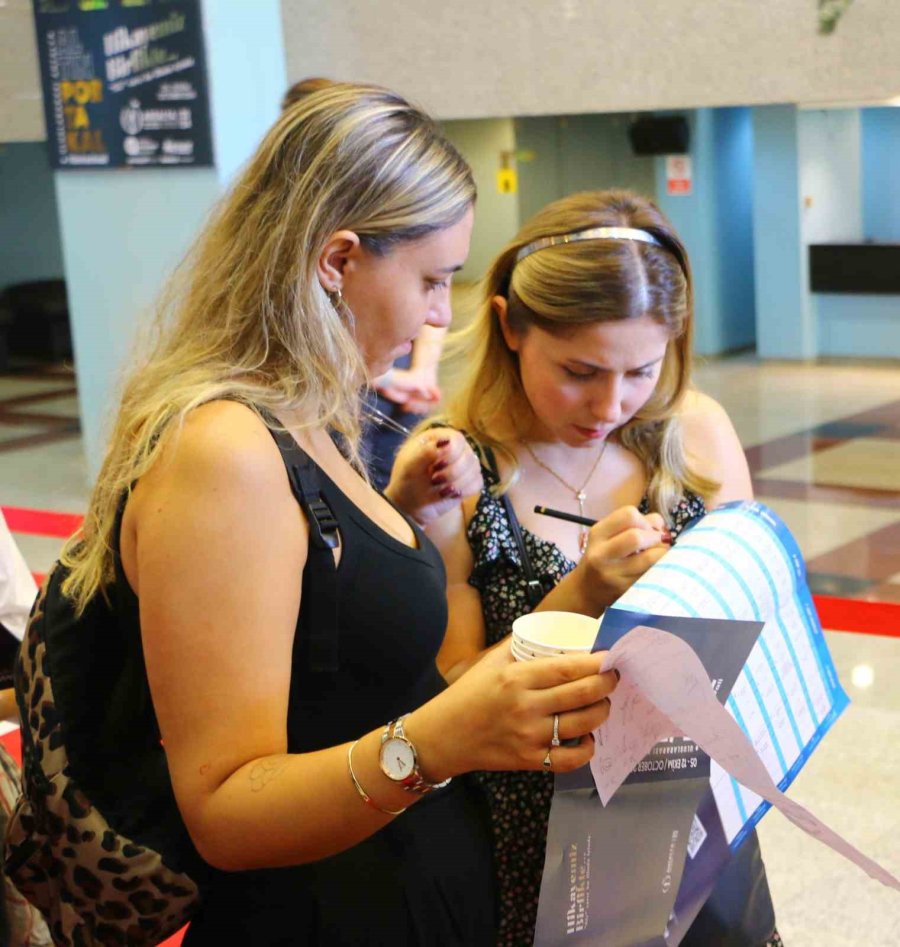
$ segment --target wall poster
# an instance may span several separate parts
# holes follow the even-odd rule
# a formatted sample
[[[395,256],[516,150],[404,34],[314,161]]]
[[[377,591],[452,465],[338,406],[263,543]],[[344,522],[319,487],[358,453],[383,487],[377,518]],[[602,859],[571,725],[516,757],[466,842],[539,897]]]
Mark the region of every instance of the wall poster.
[[[33,0],[51,166],[63,169],[126,167],[210,166],[213,162],[200,0]]]

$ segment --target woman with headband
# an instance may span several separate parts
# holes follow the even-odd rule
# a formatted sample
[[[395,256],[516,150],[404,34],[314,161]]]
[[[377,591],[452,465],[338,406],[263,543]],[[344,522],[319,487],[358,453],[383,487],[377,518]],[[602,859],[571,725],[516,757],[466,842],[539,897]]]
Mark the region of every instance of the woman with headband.
[[[529,221],[489,268],[481,311],[464,335],[469,375],[444,418],[449,426],[466,432],[493,473],[473,497],[471,469],[447,483],[468,498],[429,524],[427,532],[441,551],[448,571],[450,622],[438,662],[448,680],[456,680],[488,649],[506,638],[516,617],[538,608],[598,615],[663,555],[686,524],[721,502],[752,497],[752,486],[741,446],[725,411],[711,399],[691,389],[692,283],[686,249],[667,220],[651,202],[626,191],[578,193],[550,204]],[[492,812],[501,911],[499,944],[512,946],[532,943],[553,785],[554,747],[545,760],[545,773],[482,773]],[[775,927],[766,893],[769,918],[746,940],[713,938],[701,915],[684,944],[766,944]],[[401,488],[420,466],[415,439],[405,447],[395,468],[394,483]],[[535,514],[536,504],[597,521],[592,527]],[[517,518],[534,578],[529,584],[511,517]]]

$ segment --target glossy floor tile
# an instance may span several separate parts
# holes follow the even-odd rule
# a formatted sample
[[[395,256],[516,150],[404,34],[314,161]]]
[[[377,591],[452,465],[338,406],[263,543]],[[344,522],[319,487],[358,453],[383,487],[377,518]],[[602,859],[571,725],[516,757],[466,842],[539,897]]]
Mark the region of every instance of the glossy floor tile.
[[[801,459],[760,470],[759,477],[766,478],[795,480],[820,484],[879,490],[900,490],[900,441],[871,438],[860,436],[818,451]]]
[[[84,513],[87,507],[90,487],[80,438],[74,437],[69,439],[35,446],[29,446],[12,452],[0,452],[0,494],[2,505],[29,507],[71,513]]]
[[[77,395],[71,395],[58,395],[35,402],[21,404],[16,407],[16,412],[20,414],[47,414],[67,418],[78,418],[78,406]]]
[[[789,526],[807,561],[849,542],[866,536],[883,527],[900,522],[900,509],[883,509],[845,502],[839,503],[812,502],[771,496],[766,493],[764,485],[759,485],[757,491],[758,498],[772,508]]]
[[[789,789],[788,796],[807,807],[858,848],[900,877],[900,755],[897,751],[897,734],[900,718],[900,641],[866,635],[830,633],[826,639],[851,703]],[[786,947],[896,947],[900,942],[900,893],[887,889],[795,827],[778,812],[769,811],[760,823],[759,835],[781,933]]]
[[[752,356],[699,362],[695,374],[697,385],[721,402],[728,412],[745,446],[749,446],[848,417],[900,399],[900,368],[896,365],[821,365],[786,363],[760,363]]]

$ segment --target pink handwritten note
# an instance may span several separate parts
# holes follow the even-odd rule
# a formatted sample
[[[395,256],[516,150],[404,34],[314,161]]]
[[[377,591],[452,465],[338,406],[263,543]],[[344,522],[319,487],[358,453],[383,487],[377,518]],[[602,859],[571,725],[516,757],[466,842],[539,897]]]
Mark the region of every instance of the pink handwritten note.
[[[605,806],[629,773],[659,740],[672,736],[687,736],[740,783],[771,803],[795,824],[863,869],[871,877],[900,892],[900,880],[781,792],[743,731],[717,700],[702,662],[688,644],[668,632],[640,625],[623,636],[610,650],[603,670],[618,669],[622,678],[611,698],[610,719],[599,729],[591,769],[601,800]]]

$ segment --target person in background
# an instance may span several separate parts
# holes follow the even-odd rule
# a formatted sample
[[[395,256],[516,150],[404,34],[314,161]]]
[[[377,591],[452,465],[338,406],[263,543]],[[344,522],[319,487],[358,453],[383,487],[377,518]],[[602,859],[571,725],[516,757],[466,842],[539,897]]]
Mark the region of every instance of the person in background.
[[[476,770],[575,769],[592,756],[591,731],[606,719],[616,678],[594,654],[523,666],[499,648],[447,686],[435,663],[446,629],[445,575],[439,554],[417,525],[370,485],[360,458],[361,390],[409,349],[425,324],[443,329],[450,321],[446,284],[468,253],[475,197],[471,171],[431,119],[397,95],[377,87],[336,83],[286,108],[212,216],[164,299],[157,343],[128,380],[82,533],[67,544],[61,561],[68,573],[60,591],[82,614],[103,595],[127,641],[138,635],[177,805],[194,845],[210,869],[209,884],[184,945],[483,945],[495,944],[495,878],[484,798],[466,774]],[[454,435],[424,434],[416,440],[431,467],[458,476]],[[326,631],[336,635],[335,664],[322,663],[315,648]],[[312,495],[295,487],[300,471],[319,485]],[[551,746],[554,718],[571,746]]]
[[[37,593],[36,584],[1,512],[0,514],[0,692],[12,686],[12,669],[18,644],[22,640],[29,614]],[[0,702],[0,717],[5,718],[9,716],[4,705]]]
[[[397,358],[387,372],[371,381],[371,390],[368,396],[368,410],[362,438],[364,456],[373,485],[382,490],[387,486],[395,456],[410,430],[435,408],[442,397],[438,377],[438,368],[447,328],[426,325],[414,341],[412,351]],[[322,77],[308,77],[290,86],[282,100],[282,110],[287,109],[308,96],[334,85],[334,80]],[[437,287],[437,291],[449,293],[449,279],[446,285]]]
[[[18,711],[12,683],[15,659],[37,591],[35,582],[1,512],[0,515],[0,721],[18,721]],[[0,942],[7,947],[43,947],[52,943],[47,927],[40,915],[19,893],[5,876],[0,875]],[[0,840],[4,834],[9,815],[20,792],[20,773],[16,762],[4,747],[0,745]]]
[[[531,610],[562,610],[598,616],[663,556],[685,526],[721,502],[752,498],[752,485],[743,451],[728,416],[716,402],[691,387],[692,283],[687,252],[668,220],[650,201],[629,192],[612,190],[576,194],[547,205],[500,253],[487,273],[480,314],[461,339],[470,371],[443,419],[450,428],[467,433],[489,471],[483,487],[469,465],[449,482],[466,500],[433,510],[426,531],[441,551],[448,573],[449,625],[437,662],[448,681],[456,681],[491,648],[505,642],[515,619]],[[484,772],[480,777],[490,798],[500,895],[499,945],[514,947],[533,942],[553,785],[551,772]],[[780,944],[755,834],[729,868],[682,943],[704,947]],[[424,466],[423,448],[415,438],[399,453],[390,490],[398,495],[415,484]],[[532,599],[510,516],[521,524],[525,551],[542,589]],[[536,514],[536,504],[595,519],[591,528]]]
[[[13,689],[13,670],[18,647],[23,637],[29,614],[37,593],[36,584],[1,512],[0,514],[0,720],[16,720],[18,716]]]

